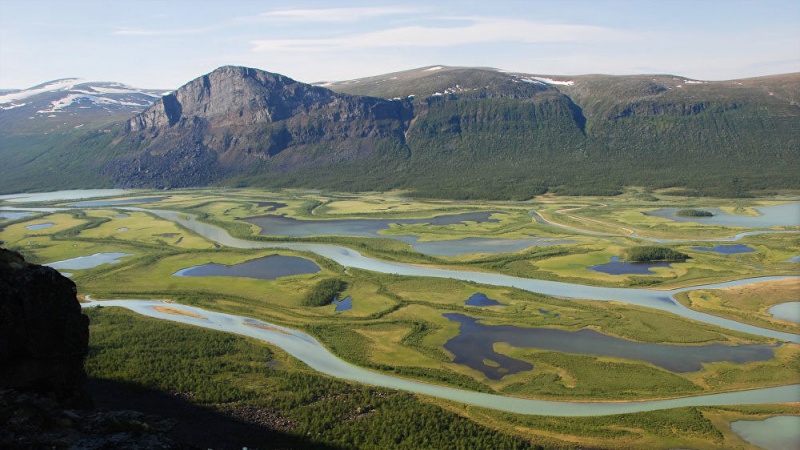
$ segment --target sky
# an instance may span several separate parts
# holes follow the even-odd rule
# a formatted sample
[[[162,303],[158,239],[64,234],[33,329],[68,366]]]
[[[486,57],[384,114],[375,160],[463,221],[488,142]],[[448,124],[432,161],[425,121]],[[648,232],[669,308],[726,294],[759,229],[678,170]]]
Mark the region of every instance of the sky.
[[[59,78],[76,77],[96,81],[115,81],[142,88],[174,89],[222,65],[240,65],[279,73],[304,82],[346,80],[435,65],[488,67],[540,75],[613,74],[673,74],[700,80],[725,80],[800,71],[800,0],[558,0],[410,1],[166,0],[0,0],[0,88],[25,88]]]

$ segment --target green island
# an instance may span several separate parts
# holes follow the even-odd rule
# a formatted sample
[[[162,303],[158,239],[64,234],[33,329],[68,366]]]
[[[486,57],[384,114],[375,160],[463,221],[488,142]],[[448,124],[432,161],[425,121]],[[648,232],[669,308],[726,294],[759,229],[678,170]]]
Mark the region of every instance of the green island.
[[[676,212],[676,215],[682,217],[713,217],[714,214],[711,211],[692,209],[684,209]]]
[[[690,258],[690,256],[686,254],[669,248],[656,246],[642,246],[626,249],[626,261],[642,262],[659,261],[682,262]]]
[[[646,214],[660,208],[702,208],[740,211],[797,202],[797,194],[789,192],[762,198],[714,199],[681,196],[679,191],[630,189],[611,197],[571,197],[546,194],[524,201],[453,201],[410,199],[399,192],[357,194],[210,188],[180,191],[131,191],[116,199],[164,197],[148,203],[70,208],[67,200],[2,206],[58,208],[0,222],[2,246],[21,252],[29,261],[44,264],[108,252],[126,253],[114,263],[61,271],[70,273],[81,295],[95,299],[158,299],[251,318],[309,334],[343,361],[383,374],[478,392],[557,401],[623,401],[661,399],[797,384],[800,371],[800,345],[693,320],[666,311],[615,301],[600,301],[543,294],[515,288],[440,277],[398,275],[342,265],[320,254],[292,247],[238,248],[210,240],[174,221],[157,216],[151,210],[177,211],[180,217],[221,227],[233,237],[261,244],[331,244],[377,260],[427,269],[459,270],[601,287],[665,291],[763,276],[777,279],[734,287],[691,289],[677,293],[674,300],[693,310],[779,332],[799,334],[800,324],[771,316],[769,307],[798,298],[798,265],[788,261],[800,254],[799,226],[775,225],[758,234],[738,235],[754,229],[676,221]],[[120,382],[169,393],[227,414],[255,410],[270,418],[265,426],[324,445],[345,448],[752,448],[729,428],[735,420],[757,420],[777,414],[800,415],[798,403],[688,407],[594,417],[556,417],[503,412],[434,397],[356,383],[318,373],[279,347],[249,338],[146,317],[118,307],[86,308],[92,324],[87,370],[91,378]],[[633,342],[697,347],[712,344],[774,346],[774,354],[766,360],[705,362],[700,370],[677,372],[638,359],[575,353],[494,343],[495,360],[486,357],[486,367],[504,367],[500,355],[533,366],[497,379],[455,360],[445,346],[462,331],[445,313],[465,314],[486,325],[573,331],[588,329]],[[174,277],[182,269],[211,263],[231,266],[273,255],[295,256],[315,262],[321,271],[266,279],[226,276]],[[290,237],[261,234],[261,228],[243,219],[276,214],[302,221],[387,220],[389,224],[372,235],[320,234]],[[480,240],[525,240],[534,236],[541,241],[516,251],[439,254],[417,250],[430,243],[464,245]],[[587,269],[623,253],[628,261],[673,261],[669,267],[655,267],[650,274],[607,274]],[[730,239],[755,251],[731,255],[694,249],[705,242]],[[487,217],[450,223],[395,223],[401,219],[421,219],[467,213],[487,213]],[[478,292],[498,303],[481,307],[464,304]],[[352,309],[336,313],[332,298],[352,297]],[[277,212],[268,203],[285,204]]]

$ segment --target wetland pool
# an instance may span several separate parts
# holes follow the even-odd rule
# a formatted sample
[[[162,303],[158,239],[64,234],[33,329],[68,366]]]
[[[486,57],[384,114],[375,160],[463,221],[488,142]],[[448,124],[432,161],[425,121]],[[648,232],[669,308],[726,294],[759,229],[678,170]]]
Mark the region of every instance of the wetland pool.
[[[768,450],[795,450],[800,449],[800,416],[780,415],[782,416],[775,416],[762,420],[739,420],[731,423],[731,430],[744,440],[753,445]]]
[[[800,302],[787,302],[772,306],[766,311],[776,318],[785,320],[800,324]]]
[[[501,220],[491,218],[492,212],[473,212],[467,213],[444,215],[421,219],[344,219],[322,220],[302,220],[276,215],[267,215],[242,219],[261,228],[260,235],[273,236],[302,237],[335,235],[340,236],[377,237],[393,239],[408,243],[417,251],[421,253],[445,257],[479,253],[503,253],[520,251],[533,246],[548,246],[574,243],[574,241],[534,237],[515,239],[482,238],[472,237],[450,240],[420,241],[418,236],[406,235],[381,235],[380,231],[389,229],[391,225],[422,224],[437,226],[456,225],[461,224],[465,226],[467,222],[486,223],[495,223]]]
[[[46,229],[51,227],[55,224],[51,222],[47,222],[49,223],[42,223],[29,225],[25,227],[26,229],[31,230],[39,230]]]
[[[460,334],[445,343],[443,347],[454,355],[453,363],[465,365],[484,374],[490,379],[499,380],[504,376],[533,369],[535,367],[530,363],[495,352],[494,343],[506,343],[517,348],[533,348],[567,353],[614,357],[644,361],[677,373],[695,372],[702,369],[702,363],[724,361],[743,363],[754,361],[766,361],[774,358],[774,345],[751,344],[734,346],[719,344],[712,344],[699,346],[656,344],[631,341],[607,335],[588,329],[570,331],[548,328],[527,328],[510,325],[487,325],[479,323],[478,319],[458,313],[444,313],[443,317],[460,324]],[[495,363],[488,366],[485,361],[490,361]]]
[[[469,298],[465,301],[465,305],[469,306],[473,306],[482,307],[490,306],[503,305],[501,303],[495,300],[488,297],[482,293],[476,293]]]
[[[336,306],[335,312],[341,312],[353,309],[352,308],[352,297],[348,296],[341,300],[338,300],[338,298],[334,298],[332,304]]]
[[[712,217],[690,217],[678,216],[677,212],[686,208],[665,208],[643,213],[646,215],[664,218],[679,222],[689,222],[734,227],[759,228],[767,228],[779,226],[800,226],[800,202],[793,202],[784,204],[754,208],[762,215],[756,216],[749,216],[729,214],[718,208],[703,209],[713,213]]]
[[[611,262],[590,267],[587,269],[612,275],[641,274],[639,275],[656,274],[650,269],[655,268],[666,267],[671,268],[671,262],[660,261],[654,262],[627,262],[619,261],[620,258],[615,256],[611,258]]]
[[[175,272],[172,276],[189,277],[222,276],[271,280],[287,276],[317,273],[322,269],[311,260],[299,257],[279,255],[271,255],[265,257],[249,260],[238,264],[230,265],[211,263],[186,268]]]
[[[728,245],[716,245],[712,247],[691,247],[692,250],[716,253],[726,255],[745,253],[751,253],[757,251],[750,246],[743,244],[730,244]]]

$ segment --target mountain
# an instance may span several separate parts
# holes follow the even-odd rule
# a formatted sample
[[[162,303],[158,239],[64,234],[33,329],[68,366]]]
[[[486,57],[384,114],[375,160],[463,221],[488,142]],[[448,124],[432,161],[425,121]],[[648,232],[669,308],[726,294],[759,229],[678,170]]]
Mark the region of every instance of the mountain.
[[[527,198],[550,189],[564,194],[613,194],[626,185],[684,188],[686,193],[701,195],[747,195],[750,191],[800,187],[798,131],[800,127],[800,73],[741,80],[710,82],[669,75],[610,76],[606,75],[557,76],[502,72],[494,69],[434,66],[363,79],[307,85],[278,74],[249,68],[225,66],[196,79],[160,99],[139,114],[54,141],[32,134],[12,145],[39,140],[33,148],[45,157],[23,158],[20,150],[8,152],[8,139],[0,140],[0,155],[12,154],[12,164],[0,169],[0,190],[27,189],[60,182],[60,186],[85,187],[88,172],[94,185],[134,187],[175,187],[209,185],[328,188],[346,191],[408,189],[416,195],[453,198]]]
[[[78,127],[100,120],[112,121],[127,118],[146,109],[163,94],[164,90],[138,89],[120,83],[87,81],[76,78],[66,78],[48,82],[23,90],[7,90],[0,92],[0,130],[18,133],[29,131],[50,132],[66,126]]]
[[[390,160],[399,152],[404,152],[404,134],[411,116],[404,103],[369,97],[338,94],[330,90],[301,83],[284,76],[254,69],[226,66],[194,80],[162,98],[145,111],[128,121],[121,145],[134,149],[128,155],[118,158],[105,170],[119,185],[173,187],[202,185],[241,175],[267,174],[369,159],[378,165],[385,155]]]
[[[102,187],[110,184],[109,179],[97,177],[97,170],[116,124],[141,112],[161,97],[165,90],[137,89],[120,83],[87,81],[75,78],[66,78],[45,83],[23,90],[6,90],[0,94],[0,156],[3,162],[0,172],[0,189],[7,191],[32,190],[51,190],[63,187]]]

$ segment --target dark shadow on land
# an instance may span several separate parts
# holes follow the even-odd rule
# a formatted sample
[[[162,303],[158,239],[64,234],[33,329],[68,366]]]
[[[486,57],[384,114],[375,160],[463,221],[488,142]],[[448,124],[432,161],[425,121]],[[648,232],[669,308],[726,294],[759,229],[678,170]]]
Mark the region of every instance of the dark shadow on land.
[[[111,410],[135,410],[150,415],[154,415],[177,420],[177,425],[167,434],[179,448],[190,448],[224,450],[240,450],[245,447],[249,449],[302,449],[343,450],[343,448],[312,441],[283,431],[256,424],[246,422],[214,410],[193,404],[184,399],[162,392],[120,382],[90,378],[86,384],[86,388],[91,395],[96,407]]]

